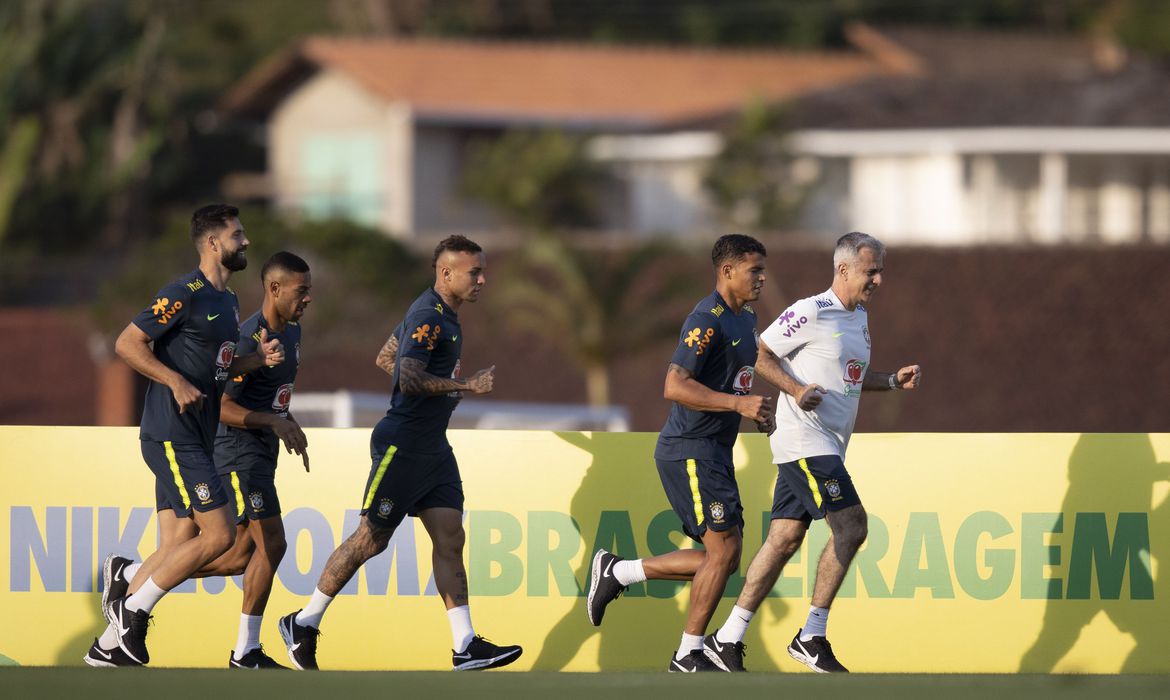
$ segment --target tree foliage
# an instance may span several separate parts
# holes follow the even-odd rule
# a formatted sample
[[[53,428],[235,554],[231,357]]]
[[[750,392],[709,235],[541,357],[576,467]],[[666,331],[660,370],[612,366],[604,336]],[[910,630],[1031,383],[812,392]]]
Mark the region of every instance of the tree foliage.
[[[514,329],[530,332],[563,349],[585,374],[587,399],[594,406],[609,405],[609,369],[623,355],[634,354],[677,331],[676,318],[647,310],[668,308],[694,286],[691,278],[667,263],[672,248],[664,242],[631,245],[612,250],[593,244],[578,227],[597,217],[594,209],[606,176],[588,157],[584,138],[551,131],[516,131],[479,146],[465,173],[466,192],[482,200],[523,231],[522,242],[507,269],[497,279],[493,307],[504,310],[504,320]]]

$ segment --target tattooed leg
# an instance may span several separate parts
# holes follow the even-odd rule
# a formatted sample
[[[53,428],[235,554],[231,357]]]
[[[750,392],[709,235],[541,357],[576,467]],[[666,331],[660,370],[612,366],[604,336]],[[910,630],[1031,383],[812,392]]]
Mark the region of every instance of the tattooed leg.
[[[367,517],[362,517],[357,530],[332,553],[317,584],[317,589],[329,596],[336,596],[362,565],[371,558],[385,550],[395,528],[382,528],[371,523]]]

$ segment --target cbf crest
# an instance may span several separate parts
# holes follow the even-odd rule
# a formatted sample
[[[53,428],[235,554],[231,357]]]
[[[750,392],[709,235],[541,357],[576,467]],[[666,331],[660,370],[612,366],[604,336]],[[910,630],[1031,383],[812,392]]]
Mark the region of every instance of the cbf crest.
[[[378,513],[380,517],[386,518],[391,514],[393,507],[393,501],[389,499],[382,499],[378,506]]]
[[[196,495],[200,502],[205,504],[211,501],[211,493],[208,484],[204,483],[198,483],[194,489]]]
[[[262,492],[253,492],[249,494],[249,501],[253,510],[258,512],[264,510],[264,500]]]
[[[841,500],[842,496],[841,487],[839,483],[836,479],[830,479],[825,482],[825,488],[831,500],[836,501]]]
[[[709,511],[711,515],[712,522],[716,524],[721,524],[724,522],[725,514],[725,508],[723,504],[719,502],[712,502],[709,506]]]

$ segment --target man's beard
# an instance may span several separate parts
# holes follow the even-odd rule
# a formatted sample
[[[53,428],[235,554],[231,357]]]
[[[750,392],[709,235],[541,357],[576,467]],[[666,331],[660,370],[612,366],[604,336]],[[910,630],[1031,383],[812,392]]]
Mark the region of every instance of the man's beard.
[[[235,272],[243,270],[247,267],[247,261],[244,250],[240,250],[230,253],[225,249],[221,255],[221,264],[230,271]]]

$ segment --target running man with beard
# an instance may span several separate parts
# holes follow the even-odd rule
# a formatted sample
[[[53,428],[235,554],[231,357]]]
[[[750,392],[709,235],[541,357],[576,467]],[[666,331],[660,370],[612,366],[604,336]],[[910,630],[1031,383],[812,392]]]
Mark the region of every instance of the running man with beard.
[[[263,651],[258,637],[275,572],[287,548],[274,479],[282,439],[288,450],[301,456],[308,472],[307,438],[288,410],[300,361],[301,317],[312,298],[310,269],[304,260],[289,252],[277,252],[265,263],[260,274],[265,288],[262,309],[241,324],[238,351],[243,355],[257,350],[262,329],[289,350],[281,364],[238,376],[228,383],[221,400],[221,421],[215,442],[214,459],[236,517],[236,537],[232,549],[195,573],[195,577],[243,575],[243,604],[237,643],[229,656],[229,669],[283,668]],[[122,596],[137,570],[131,559],[110,554],[102,568],[107,586],[103,595],[112,600]]]
[[[284,351],[279,341],[262,332],[255,354],[236,356],[239,333],[238,301],[227,285],[231,273],[245,269],[248,241],[235,206],[216,204],[197,209],[191,219],[190,234],[201,259],[196,269],[161,289],[150,304],[122,331],[115,344],[116,352],[128,365],[149,379],[140,431],[142,455],[155,477],[155,490],[162,544],[141,566],[124,596],[108,601],[104,613],[111,624],[83,659],[92,666],[139,665],[150,662],[145,640],[152,609],[167,592],[230,548],[234,539],[234,516],[213,460],[213,447],[220,416],[220,397],[229,378],[284,361]]]
[[[365,486],[358,529],[332,553],[306,607],[279,619],[279,629],[294,667],[317,670],[316,650],[321,621],[329,604],[366,561],[385,550],[393,533],[406,515],[418,517],[432,540],[434,581],[445,605],[453,639],[453,670],[480,670],[512,664],[522,653],[521,646],[496,646],[473,631],[468,603],[468,583],[463,561],[465,535],[462,523],[464,498],[458,465],[445,432],[461,391],[487,395],[492,389],[495,367],[479,371],[467,379],[457,378],[463,337],[457,314],[463,303],[475,302],[485,281],[482,247],[458,234],[442,240],[434,251],[435,283],[412,304],[403,322],[378,355],[378,366],[392,371],[394,379],[391,407],[371,434],[371,470]],[[387,355],[394,337],[398,342],[393,363]]]
[[[772,397],[750,395],[757,353],[755,312],[748,303],[758,299],[765,277],[765,246],[749,236],[734,234],[721,237],[711,250],[716,276],[716,290],[696,306],[685,322],[665,380],[664,397],[674,402],[654,454],[665,493],[687,536],[704,545],[704,550],[687,549],[639,560],[626,560],[601,548],[593,558],[586,610],[591,624],[600,626],[607,605],[631,584],[651,579],[692,580],[689,610],[680,645],[667,666],[670,672],[688,672],[730,670],[719,666],[703,651],[706,629],[732,572],[738,570],[742,546],[743,512],[731,453],[738,436],[741,416],[753,419],[765,433],[772,429]]]

